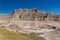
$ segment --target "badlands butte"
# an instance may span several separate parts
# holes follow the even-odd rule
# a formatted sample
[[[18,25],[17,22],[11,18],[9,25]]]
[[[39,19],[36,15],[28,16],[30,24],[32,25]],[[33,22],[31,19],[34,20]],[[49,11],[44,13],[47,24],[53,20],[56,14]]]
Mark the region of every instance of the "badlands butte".
[[[15,31],[26,33],[35,33],[40,34],[37,36],[42,36],[43,37],[47,40],[60,40],[60,15],[56,15],[50,12],[45,12],[41,10],[38,10],[35,8],[31,9],[18,9],[14,10],[11,14],[0,14],[0,26],[1,26],[7,29],[7,30],[17,32]]]

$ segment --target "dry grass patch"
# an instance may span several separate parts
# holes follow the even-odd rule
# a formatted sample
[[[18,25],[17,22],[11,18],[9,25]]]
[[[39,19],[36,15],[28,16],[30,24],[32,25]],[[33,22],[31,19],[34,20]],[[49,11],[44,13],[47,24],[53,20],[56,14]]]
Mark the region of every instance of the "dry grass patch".
[[[40,37],[39,37],[35,34],[34,33],[28,34],[16,32],[13,32],[9,31],[2,27],[0,27],[0,40],[46,40],[44,38]]]

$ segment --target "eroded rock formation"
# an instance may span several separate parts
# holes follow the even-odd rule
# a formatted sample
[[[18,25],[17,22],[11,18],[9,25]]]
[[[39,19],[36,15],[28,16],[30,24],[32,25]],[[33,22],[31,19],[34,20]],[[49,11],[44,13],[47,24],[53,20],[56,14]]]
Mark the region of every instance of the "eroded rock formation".
[[[7,30],[10,30],[10,31],[15,31],[15,32],[18,31],[18,32],[31,33],[34,32],[34,33],[44,34],[42,36],[48,40],[55,40],[55,38],[56,38],[56,40],[60,40],[60,37],[58,37],[58,39],[57,38],[58,35],[57,35],[57,33],[56,33],[57,36],[56,37],[54,37],[55,34],[54,34],[54,32],[57,32],[55,31],[56,30],[56,28],[58,29],[59,28],[60,31],[60,22],[59,22],[60,21],[60,16],[54,14],[49,12],[45,12],[41,10],[37,10],[36,8],[33,8],[33,9],[17,9],[13,11],[11,14],[0,14],[0,26],[2,26],[5,27]],[[52,37],[53,36],[54,38],[51,39],[50,37]],[[51,34],[53,34],[51,35]],[[57,30],[58,31],[58,30]],[[60,33],[60,32],[59,32]],[[54,35],[53,35],[54,34]],[[59,36],[60,36],[60,35]],[[47,37],[48,37],[48,38]]]
[[[36,20],[40,21],[41,20],[51,20],[56,21],[60,20],[60,16],[55,15],[49,12],[48,13],[41,10],[38,10],[35,8],[31,9],[18,9],[14,10],[11,14],[0,14],[0,19],[5,20],[13,20],[11,19],[18,20],[34,20],[32,21]],[[57,19],[59,20],[56,20]]]

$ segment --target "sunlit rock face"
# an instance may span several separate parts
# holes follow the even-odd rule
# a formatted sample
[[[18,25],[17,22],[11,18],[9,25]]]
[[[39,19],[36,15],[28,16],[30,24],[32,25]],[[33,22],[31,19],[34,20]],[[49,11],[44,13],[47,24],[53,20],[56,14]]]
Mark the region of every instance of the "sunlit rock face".
[[[27,28],[30,28],[31,27],[31,28],[34,27],[35,28],[35,27],[42,27],[44,24],[48,23],[49,21],[60,21],[60,16],[55,15],[52,13],[51,12],[45,12],[41,10],[37,10],[36,8],[33,8],[33,9],[28,9],[26,8],[26,9],[17,9],[13,11],[11,14],[0,14],[0,24],[4,24],[4,25],[6,26],[6,25],[9,25],[9,24],[14,24],[14,23],[17,24],[19,27],[24,27],[25,28],[27,27]],[[5,25],[5,24],[7,24]],[[45,21],[45,22],[44,21]],[[43,25],[42,24],[43,24]]]
[[[28,8],[24,9],[16,9],[10,14],[0,14],[0,20],[25,20],[32,21],[36,20],[39,21],[44,20],[48,20],[57,21],[60,20],[60,16],[54,15],[53,13],[49,12],[45,12],[41,10],[37,10],[36,8],[30,9],[26,9]],[[56,19],[57,19],[58,20],[56,20]]]
[[[60,20],[60,16],[56,15],[52,14],[54,13],[49,12],[45,12],[41,10],[38,10],[35,8],[31,9],[15,9],[17,10],[13,11],[12,16],[13,14],[13,19],[26,20],[30,20],[34,21],[35,20],[39,21],[44,20],[49,20],[56,21]],[[59,20],[56,20],[57,19]]]
[[[36,8],[30,9],[26,9],[28,8],[24,9],[16,9],[10,14],[0,14],[0,26],[5,26],[9,28],[10,28],[10,25],[15,24],[19,26],[17,27],[23,27],[25,29],[37,29],[35,30],[39,29],[40,30],[42,28],[46,29],[44,28],[46,28],[47,30],[48,26],[45,25],[48,25],[49,21],[50,22],[50,24],[54,22],[51,22],[50,21],[59,21],[60,20],[60,16],[54,15],[53,13],[49,12],[45,12],[41,10],[37,10]],[[54,24],[54,25],[55,25],[56,24]],[[50,29],[51,28],[49,28],[49,29]]]
[[[26,9],[28,8],[24,9],[18,9],[14,10],[11,14],[0,14],[0,26],[2,26],[6,28],[7,30],[17,32],[15,31],[26,33],[32,33],[32,32],[40,34],[40,36],[41,36],[48,40],[56,40],[60,40],[59,38],[60,38],[59,36],[60,36],[60,35],[56,35],[58,34],[57,33],[59,34],[60,31],[60,15],[56,15],[50,12],[45,12],[41,10],[37,10],[36,8],[30,9]],[[52,34],[52,35],[51,36],[51,34]],[[53,39],[53,37],[54,37],[54,38]],[[57,39],[57,37],[58,37],[58,38]]]
[[[43,11],[39,10],[38,10],[34,8],[35,9],[17,9],[13,12],[12,16],[13,14],[13,19],[17,19],[24,20],[44,20],[50,18],[48,17],[53,15],[51,13],[49,14]]]

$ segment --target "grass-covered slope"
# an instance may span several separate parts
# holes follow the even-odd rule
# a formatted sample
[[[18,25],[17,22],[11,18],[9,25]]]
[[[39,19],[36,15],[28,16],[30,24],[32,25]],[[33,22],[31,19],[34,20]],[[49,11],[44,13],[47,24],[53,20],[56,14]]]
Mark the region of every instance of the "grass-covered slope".
[[[45,40],[41,37],[36,36],[38,35],[32,33],[28,35],[28,34],[16,32],[13,32],[9,31],[2,27],[0,27],[0,40]]]

